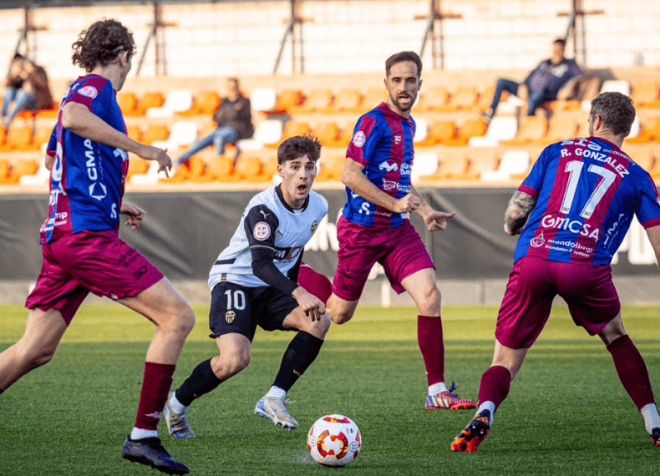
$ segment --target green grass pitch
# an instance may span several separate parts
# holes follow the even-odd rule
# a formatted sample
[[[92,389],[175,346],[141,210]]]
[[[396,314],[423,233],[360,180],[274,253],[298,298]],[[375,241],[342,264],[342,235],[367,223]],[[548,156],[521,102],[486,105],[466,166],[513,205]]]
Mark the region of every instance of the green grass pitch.
[[[451,453],[448,444],[473,415],[472,411],[424,411],[426,384],[422,358],[417,346],[415,309],[406,307],[390,308],[360,307],[351,323],[332,327],[317,361],[289,393],[291,414],[300,422],[300,428],[290,433],[253,414],[254,405],[271,385],[291,334],[258,332],[254,340],[251,364],[247,369],[195,403],[188,414],[197,439],[173,440],[162,422],[160,432],[165,446],[176,458],[192,467],[191,475],[318,475],[336,471],[313,464],[306,449],[306,434],[313,421],[327,413],[341,413],[353,418],[360,428],[364,444],[358,459],[342,470],[346,475],[531,474],[613,474],[656,475],[660,470],[660,448],[654,448],[644,429],[641,416],[619,383],[609,354],[597,337],[592,338],[571,322],[565,307],[556,307],[544,332],[530,353],[503,406],[495,415],[495,426],[476,454]],[[0,475],[124,475],[157,474],[154,470],[124,461],[120,456],[122,442],[131,428],[137,406],[144,356],[154,328],[148,321],[118,305],[84,306],[74,320],[51,363],[27,375],[0,397]],[[444,307],[447,381],[457,381],[460,396],[476,399],[480,376],[492,360],[496,307]],[[628,307],[623,309],[625,326],[645,358],[656,389],[660,388],[660,307]],[[197,363],[215,354],[215,343],[207,337],[208,307],[195,307],[198,322],[182,352],[173,383],[177,387]],[[0,311],[0,349],[6,348],[23,334],[26,312],[19,306],[1,306]]]

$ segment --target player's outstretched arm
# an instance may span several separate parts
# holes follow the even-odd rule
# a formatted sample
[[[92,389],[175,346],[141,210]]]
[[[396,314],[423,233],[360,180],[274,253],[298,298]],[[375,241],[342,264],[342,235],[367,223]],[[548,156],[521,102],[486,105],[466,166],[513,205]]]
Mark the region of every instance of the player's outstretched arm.
[[[653,248],[656,258],[656,263],[660,268],[660,225],[652,227],[646,229],[646,232],[649,239]]]
[[[343,184],[366,200],[377,205],[397,213],[404,213],[411,212],[417,209],[421,202],[421,198],[413,194],[408,194],[400,199],[395,198],[382,191],[366,178],[363,172],[364,166],[347,156],[342,173],[341,180]]]
[[[428,203],[427,201],[423,199],[414,186],[412,188],[412,194],[420,199],[420,203],[419,207],[415,211],[421,215],[429,231],[440,231],[445,229],[447,224],[447,219],[455,217],[456,212],[442,212],[434,210]]]
[[[522,191],[516,191],[510,201],[505,214],[505,220],[504,229],[506,233],[512,236],[520,234],[531,212],[536,204],[536,198]]]
[[[125,134],[117,130],[93,113],[84,105],[74,102],[67,102],[62,109],[62,126],[79,136],[133,153],[146,160],[155,160],[160,164],[159,171],[163,171],[169,176],[168,171],[172,166],[172,160],[163,149],[142,144],[132,139]]]

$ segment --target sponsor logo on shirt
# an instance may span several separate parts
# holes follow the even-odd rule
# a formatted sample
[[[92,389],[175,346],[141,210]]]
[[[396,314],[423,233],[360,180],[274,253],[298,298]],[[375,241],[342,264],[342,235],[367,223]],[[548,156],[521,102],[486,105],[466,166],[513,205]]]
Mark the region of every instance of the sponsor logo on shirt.
[[[253,235],[255,239],[259,241],[263,241],[269,238],[271,234],[271,228],[267,223],[263,222],[258,222],[255,226],[253,231]]]
[[[80,94],[86,97],[88,97],[94,99],[98,94],[98,90],[94,87],[90,85],[81,88],[77,91],[79,95]]]
[[[402,163],[401,166],[401,175],[403,176],[407,176],[411,174],[412,166],[412,164],[408,163]]]
[[[384,170],[388,172],[392,172],[392,171],[396,172],[398,169],[398,165],[397,163],[389,164],[389,162],[388,161],[384,161],[379,165],[379,169]]]
[[[359,131],[355,133],[355,134],[352,141],[355,146],[358,147],[362,147],[364,144],[366,140],[366,136],[364,132],[363,131]]]
[[[107,187],[102,183],[98,182],[99,176],[96,158],[94,154],[94,150],[92,141],[86,138],[84,145],[86,149],[85,153],[87,174],[90,181],[92,182],[89,186],[89,195],[93,198],[100,201],[107,196]]]
[[[583,224],[580,220],[574,220],[564,217],[555,217],[551,215],[545,215],[541,221],[541,226],[544,228],[549,228],[561,230],[567,230],[573,233],[579,233],[580,236],[586,236],[598,242],[600,230],[587,223]]]

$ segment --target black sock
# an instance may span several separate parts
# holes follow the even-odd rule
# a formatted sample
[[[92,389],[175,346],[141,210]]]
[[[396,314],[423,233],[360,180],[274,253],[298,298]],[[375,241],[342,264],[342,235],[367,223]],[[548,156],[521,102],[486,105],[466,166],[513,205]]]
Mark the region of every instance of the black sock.
[[[193,400],[215,389],[223,380],[218,379],[213,372],[211,365],[211,359],[200,363],[176,391],[175,394],[178,401],[185,406],[189,406]]]
[[[0,396],[4,391],[4,389],[0,389]]]
[[[282,389],[288,391],[316,358],[324,341],[304,331],[300,331],[293,339],[290,343],[282,359],[281,366],[273,385]]]

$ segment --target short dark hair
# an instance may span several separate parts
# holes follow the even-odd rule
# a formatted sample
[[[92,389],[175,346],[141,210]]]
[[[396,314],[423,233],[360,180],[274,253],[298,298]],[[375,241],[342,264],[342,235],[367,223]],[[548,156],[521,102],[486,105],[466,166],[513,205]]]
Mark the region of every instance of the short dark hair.
[[[417,73],[418,79],[421,75],[422,69],[422,61],[418,54],[412,51],[405,51],[394,54],[387,59],[385,64],[386,70],[386,76],[390,76],[390,70],[393,65],[398,63],[407,61],[414,62],[417,67]]]
[[[316,162],[320,158],[321,144],[317,137],[310,135],[298,135],[287,139],[279,145],[277,153],[278,164],[282,165],[288,160],[293,160],[306,154],[312,161]]]
[[[564,48],[566,45],[566,40],[562,38],[558,38],[553,41],[553,44],[561,44]]]
[[[98,65],[105,66],[116,60],[117,56],[124,51],[128,52],[129,57],[133,56],[136,52],[136,47],[132,32],[118,21],[113,19],[103,19],[92,24],[87,30],[83,30],[80,34],[77,41],[72,45],[73,51],[72,59],[74,64],[81,66],[88,72],[92,70]]]
[[[636,112],[631,98],[619,92],[605,92],[600,94],[592,101],[590,115],[597,115],[601,117],[604,126],[608,129],[615,135],[625,134],[626,137],[630,132],[632,124],[635,118]]]

